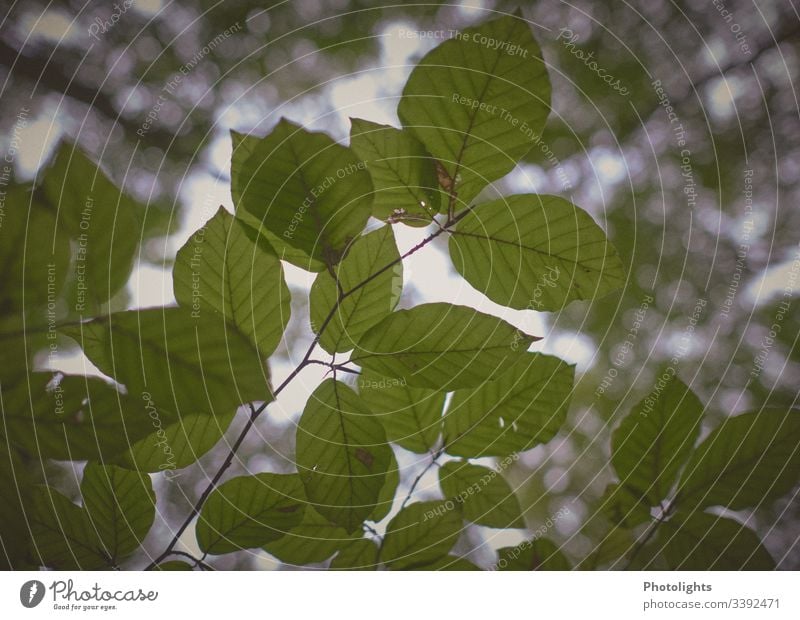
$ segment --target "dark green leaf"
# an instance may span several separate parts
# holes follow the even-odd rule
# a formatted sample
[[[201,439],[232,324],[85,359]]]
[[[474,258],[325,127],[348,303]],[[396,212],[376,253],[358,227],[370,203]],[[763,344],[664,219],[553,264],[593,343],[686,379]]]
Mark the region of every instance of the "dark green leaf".
[[[573,300],[596,299],[621,286],[625,280],[625,271],[615,249],[589,215],[571,203],[559,197],[529,194],[513,196],[479,205],[458,223],[449,243],[450,256],[457,270],[471,285],[497,303],[515,308],[542,311],[558,310]]]
[[[383,428],[356,393],[344,384],[334,380],[325,380],[311,395],[297,427],[296,452],[297,465],[308,499],[322,515],[351,533],[359,529],[376,507],[392,460],[392,452],[386,441]]]
[[[178,252],[173,270],[173,283],[175,296],[179,304],[196,316],[206,312],[220,315],[222,319],[235,326],[255,344],[263,356],[268,357],[279,344],[290,317],[290,294],[285,282],[281,264],[271,247],[252,230],[221,208],[216,215],[194,234]]]
[[[172,412],[179,416],[200,413],[219,414],[228,413],[242,403],[271,399],[266,370],[254,345],[234,328],[210,317],[193,318],[188,311],[178,308],[158,308],[121,312],[62,330],[80,344],[88,357],[105,373],[126,386],[131,397],[152,403],[157,409]]]
[[[196,533],[199,546],[205,552],[213,554],[223,554],[243,549],[259,547],[279,539],[302,522],[306,506],[301,480],[296,474],[281,474],[263,473],[252,476],[244,476],[231,479],[214,490],[205,503],[198,519]]]
[[[335,269],[336,279],[326,272],[318,275],[310,290],[310,315],[313,332],[318,333],[324,324],[325,328],[320,339],[320,345],[330,353],[351,351],[364,333],[393,310],[399,300],[403,282],[403,271],[391,226],[387,225],[358,238],[349,250],[347,255]],[[343,299],[329,322],[325,323],[339,297],[339,291],[348,292],[365,281],[369,282]],[[390,264],[397,261],[393,268],[374,275],[380,269]]]
[[[342,528],[331,523],[317,512],[312,506],[307,506],[302,523],[291,530],[286,535],[279,539],[264,545],[264,549],[282,562],[298,566],[323,562],[355,538]],[[360,531],[354,536],[362,536]]]
[[[411,387],[398,380],[386,378],[366,370],[360,377],[358,382],[360,395],[385,428],[387,440],[413,452],[424,453],[433,449],[437,444],[441,428],[442,413],[445,397],[445,392]]]
[[[336,570],[376,570],[377,564],[378,546],[371,540],[362,538],[348,542],[336,556],[331,563],[330,568]]]
[[[373,186],[367,167],[349,148],[339,145],[323,133],[309,132],[284,119],[276,125],[271,134],[259,141],[239,171],[240,206],[281,240],[311,257],[332,265],[340,260],[349,244],[363,229],[371,212]]]
[[[26,520],[24,502],[30,492],[31,485],[28,470],[22,463],[15,451],[4,441],[0,441],[0,570],[17,570],[33,567],[28,566],[31,545],[30,534]]]
[[[192,571],[193,567],[189,564],[185,562],[179,561],[166,561],[156,566],[154,570],[165,571]]]
[[[440,160],[451,179],[460,179],[456,186],[459,199],[466,205],[482,188],[510,172],[521,158],[537,144],[550,108],[550,86],[541,52],[527,23],[518,17],[509,15],[462,31],[458,36],[443,43],[423,57],[408,79],[397,112],[404,125],[413,131],[433,156]]]
[[[412,569],[419,571],[478,571],[480,568],[466,559],[450,555],[448,555],[423,566],[419,566]]]
[[[0,253],[0,263],[3,275],[3,284],[0,288],[0,315],[35,314],[38,320],[45,324],[58,318],[55,302],[69,274],[70,260],[69,236],[58,228],[55,216],[31,190],[30,186],[14,185],[7,190],[4,196]],[[53,301],[52,314],[48,314],[46,306],[50,297]]]
[[[400,222],[413,226],[425,226],[430,224],[440,205],[440,195],[436,173],[435,162],[425,150],[424,146],[410,132],[360,119],[352,118],[351,123],[351,147],[367,165],[374,185],[373,216],[383,221]]]
[[[457,505],[449,501],[430,501],[410,504],[396,515],[388,524],[380,556],[381,561],[393,570],[407,570],[430,564],[445,555],[455,544],[462,530],[462,515]]]
[[[556,357],[535,353],[525,353],[525,359],[509,371],[502,374],[494,381],[485,383],[475,390],[455,390],[444,419],[444,435],[447,452],[452,455],[468,457],[491,456],[503,456],[530,449],[553,438],[565,421],[573,387],[574,367]]]
[[[557,545],[547,538],[533,538],[514,547],[502,548],[498,550],[498,556],[497,569],[503,571],[562,571],[571,570],[572,567]]]
[[[130,554],[139,547],[147,534],[155,519],[155,496],[149,476],[107,465],[106,466],[90,463],[85,467],[81,488],[84,508],[110,562],[115,565],[120,558]]]
[[[632,528],[651,519],[650,507],[643,502],[639,496],[623,485],[611,483],[606,488],[600,502],[602,511],[615,525],[627,528]]]
[[[773,570],[775,566],[774,560],[762,545],[756,533],[735,521],[704,513],[685,515],[678,513],[669,521],[660,526],[656,543],[661,549],[671,569],[676,570]]]
[[[439,482],[445,497],[461,504],[464,518],[477,524],[498,528],[516,528],[525,527],[519,502],[505,479],[495,470],[461,461],[450,461],[439,468]]]
[[[704,408],[697,396],[680,380],[673,378],[664,387],[658,387],[632,409],[612,435],[612,463],[623,485],[656,507],[664,500],[675,483],[678,473],[693,449],[700,430]]]
[[[111,558],[106,554],[104,546],[86,512],[61,494],[49,487],[37,487],[34,491],[26,511],[33,542],[33,554],[36,562],[44,566],[61,570],[91,570],[110,566]]]
[[[765,504],[784,495],[798,482],[800,469],[800,412],[793,410],[766,409],[759,412],[747,413],[727,419],[705,439],[690,458],[679,486],[679,505],[704,506],[722,505],[735,510]]]
[[[524,358],[529,345],[539,338],[522,333],[507,322],[468,307],[443,303],[431,303],[392,313],[368,331],[360,341],[351,358],[357,364],[380,375],[405,381],[408,385],[444,390],[476,386],[498,375],[509,366]]]
[[[2,408],[5,424],[0,433],[28,453],[39,457],[63,460],[89,460],[112,461],[127,450],[131,442],[135,442],[153,432],[153,426],[142,401],[121,393],[100,378],[68,375],[63,377],[43,372],[32,374],[11,387],[3,390]]]
[[[242,174],[245,163],[255,152],[263,139],[231,131],[232,145],[233,149],[231,163],[231,192],[237,218],[249,225],[259,232],[275,250],[279,257],[303,269],[314,272],[322,271],[326,267],[323,262],[312,258],[306,253],[292,246],[282,237],[273,233],[262,224],[262,219],[251,214],[241,207],[243,194],[250,180]]]

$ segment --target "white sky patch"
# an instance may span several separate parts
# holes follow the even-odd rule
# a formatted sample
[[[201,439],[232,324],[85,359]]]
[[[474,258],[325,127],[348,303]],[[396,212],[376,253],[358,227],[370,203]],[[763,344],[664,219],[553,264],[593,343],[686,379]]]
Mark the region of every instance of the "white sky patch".
[[[128,286],[131,297],[129,308],[144,308],[173,305],[175,302],[171,269],[167,269],[144,262],[136,262]]]
[[[772,301],[783,297],[787,288],[790,296],[795,299],[800,295],[800,249],[796,249],[795,257],[777,265],[766,268],[760,275],[754,277],[745,288],[745,294],[747,301],[760,306],[765,305]]]
[[[626,169],[624,160],[606,148],[596,148],[590,154],[590,164],[595,174],[601,183],[608,184],[615,184],[623,180],[626,175]]]
[[[22,30],[33,39],[40,38],[61,44],[73,42],[81,35],[88,36],[87,30],[76,20],[58,10],[50,9],[41,14],[29,14],[22,24]]]

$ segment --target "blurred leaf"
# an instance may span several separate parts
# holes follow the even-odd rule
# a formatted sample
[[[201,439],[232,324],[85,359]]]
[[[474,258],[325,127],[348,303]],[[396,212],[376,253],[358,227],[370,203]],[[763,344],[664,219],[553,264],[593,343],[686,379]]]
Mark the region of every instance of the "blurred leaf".
[[[415,453],[425,453],[435,448],[440,435],[442,412],[445,399],[445,392],[411,387],[396,380],[385,378],[369,370],[362,373],[358,381],[360,394],[365,403],[381,422],[386,432],[387,440]]]
[[[220,207],[216,215],[194,234],[178,252],[173,270],[173,283],[175,296],[179,304],[194,316],[199,316],[201,312],[208,311],[213,315],[219,313],[222,319],[235,326],[257,346],[262,356],[269,357],[279,344],[290,317],[290,293],[285,281],[282,267],[272,248],[253,231]]]
[[[84,470],[81,491],[84,508],[111,564],[116,564],[121,558],[130,554],[139,547],[153,524],[155,517],[155,495],[149,477],[112,466],[89,463]]]
[[[31,535],[26,521],[24,503],[28,496],[32,485],[27,470],[13,449],[4,441],[0,441],[0,570],[18,570],[31,567],[27,566],[30,553]]]
[[[74,375],[59,377],[50,373],[35,373],[1,391],[4,427],[0,432],[9,441],[29,454],[43,459],[112,461],[129,448],[130,442],[138,441],[154,430],[141,402],[120,392],[113,386],[98,378]]]
[[[391,226],[386,225],[359,238],[353,243],[346,256],[335,269],[336,279],[327,272],[319,273],[310,290],[310,314],[312,329],[317,334],[338,300],[340,287],[344,293],[355,291],[343,299],[320,336],[320,345],[329,353],[345,352],[354,348],[357,342],[365,332],[393,310],[399,300],[403,282],[403,271]],[[377,271],[397,260],[395,266],[376,275]],[[355,290],[353,289],[364,282],[368,283]]]
[[[462,530],[462,516],[460,510],[452,502],[430,501],[410,504],[396,515],[388,524],[380,554],[381,561],[393,570],[408,570],[430,564],[446,554],[455,544]]]
[[[398,109],[400,119],[441,163],[451,179],[461,178],[456,187],[461,204],[467,204],[489,183],[506,175],[535,144],[550,111],[550,86],[544,61],[528,24],[517,16],[508,15],[461,31],[459,35],[442,43],[423,57],[408,79]]]
[[[477,524],[497,528],[524,528],[525,524],[518,500],[505,479],[495,470],[461,461],[450,461],[439,467],[439,482],[445,497],[461,504],[464,518]]]
[[[336,556],[329,567],[334,570],[377,570],[377,564],[378,546],[371,540],[362,538],[348,542]]]
[[[339,145],[325,134],[307,131],[283,118],[268,136],[262,139],[242,165],[237,181],[241,192],[240,206],[284,242],[329,265],[339,262],[351,240],[361,233],[371,213],[373,183],[366,167],[349,148]]]
[[[497,570],[506,571],[533,571],[537,570],[550,571],[562,571],[571,570],[572,567],[557,545],[547,538],[535,538],[516,545],[518,546],[498,549],[498,555]]]
[[[188,311],[178,308],[155,308],[122,312],[61,330],[80,344],[87,356],[102,371],[125,385],[132,398],[142,399],[179,416],[200,413],[218,414],[227,413],[243,403],[271,399],[266,370],[254,345],[233,327],[210,317],[193,318]]]
[[[372,215],[378,219],[391,222],[401,222],[410,226],[423,227],[431,224],[433,217],[440,209],[440,196],[434,161],[411,132],[400,130],[390,126],[377,124],[366,120],[351,118],[351,147],[366,164],[371,175],[375,191]]]
[[[471,285],[497,303],[515,308],[542,311],[556,311],[573,300],[597,299],[620,287],[625,282],[625,271],[615,249],[589,215],[571,203],[559,197],[529,194],[512,196],[479,205],[458,223],[449,241],[450,256],[456,269]]]
[[[505,321],[464,306],[441,303],[430,303],[394,312],[366,332],[351,357],[353,362],[380,375],[404,381],[411,386],[445,390],[476,386],[498,375],[506,368],[524,358],[527,347],[538,338],[524,334]]]
[[[732,520],[704,513],[695,513],[688,515],[677,513],[674,517],[660,526],[656,543],[661,546],[661,550],[673,570],[773,570],[775,566],[774,560],[762,545],[757,535],[750,529]]]
[[[489,456],[504,456],[527,450],[552,439],[565,421],[573,387],[574,367],[558,358],[538,353],[524,353],[524,360],[491,382],[487,382],[475,389],[455,391],[444,417],[444,437],[447,453],[456,456],[472,457]]]
[[[252,476],[242,476],[229,480],[215,489],[206,501],[198,518],[196,530],[198,545],[204,552],[217,555],[244,549],[259,547],[279,539],[302,522],[306,507],[302,484],[298,475],[263,473]]]
[[[92,570],[110,566],[111,558],[107,555],[87,512],[50,487],[38,487],[34,490],[29,504],[26,508],[27,521],[30,528],[33,544],[33,554],[38,564],[59,570]]]
[[[34,315],[43,323],[56,320],[58,310],[64,311],[55,304],[69,273],[70,259],[69,236],[58,228],[55,216],[26,185],[14,185],[5,191],[0,232],[0,263],[3,267],[3,285],[0,289],[0,315]],[[45,307],[49,300],[53,302],[50,314]]]
[[[370,515],[378,503],[393,456],[382,427],[357,394],[343,383],[330,379],[323,382],[310,396],[297,427],[296,446],[296,463],[309,500],[321,514],[350,533],[355,532]]]
[[[677,378],[673,378],[662,388],[657,387],[644,399],[632,409],[612,435],[612,463],[622,484],[647,501],[650,506],[657,506],[665,499],[675,483],[678,473],[692,451],[699,433],[705,407],[693,392]]]
[[[753,506],[761,506],[786,494],[800,480],[800,413],[795,410],[777,410],[768,409],[757,412],[747,413],[727,419],[704,440],[691,457],[684,471],[678,490],[678,504],[683,507],[694,506],[702,507],[720,505],[735,510]]]

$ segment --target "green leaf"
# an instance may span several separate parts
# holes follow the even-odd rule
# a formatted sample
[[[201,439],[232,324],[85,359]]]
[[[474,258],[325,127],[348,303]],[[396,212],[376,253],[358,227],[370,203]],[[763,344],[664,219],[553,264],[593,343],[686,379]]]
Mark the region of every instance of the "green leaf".
[[[258,475],[233,478],[215,489],[205,503],[198,519],[196,533],[199,546],[204,552],[217,555],[244,549],[259,547],[279,539],[302,522],[306,506],[302,485],[299,475],[264,473]]]
[[[199,413],[220,414],[228,413],[242,403],[271,399],[266,370],[254,345],[233,327],[208,316],[192,317],[190,312],[180,308],[156,308],[123,312],[61,330],[77,341],[91,361],[103,372],[126,386],[131,397],[152,403],[155,408],[180,416]]]
[[[388,524],[380,556],[381,561],[393,570],[407,570],[430,564],[446,554],[455,544],[462,530],[462,514],[454,502],[436,501],[411,503],[396,515]]]
[[[410,570],[425,571],[478,571],[482,569],[466,559],[450,555],[448,555],[438,559],[431,563],[413,568]]]
[[[297,427],[296,444],[296,463],[309,500],[322,515],[351,533],[359,529],[364,520],[369,517],[378,503],[392,459],[392,451],[386,442],[384,430],[357,394],[343,383],[330,379],[323,382],[311,395]]]
[[[527,22],[511,15],[462,30],[458,36],[443,43],[424,56],[408,79],[398,109],[400,119],[420,140],[431,154],[441,162],[450,178],[457,180],[458,199],[464,204],[472,200],[485,186],[509,173],[521,158],[537,144],[550,108],[550,85],[541,52]]]
[[[226,432],[235,415],[235,411],[214,416],[203,414],[184,415],[176,422],[164,425],[154,432],[130,446],[129,450],[117,460],[121,466],[148,472],[169,472],[167,476],[176,476],[174,470],[181,469],[193,463],[214,447]],[[159,423],[155,420],[151,420],[155,428]]]
[[[528,346],[539,338],[522,333],[507,322],[468,307],[443,303],[431,303],[392,313],[366,332],[358,344],[351,358],[353,362],[380,375],[405,381],[409,385],[446,391],[466,387],[474,387],[500,374],[509,366],[523,359]]]
[[[651,519],[650,509],[635,492],[621,484],[611,483],[606,488],[600,501],[602,513],[606,515],[614,525],[628,528],[632,528]]]
[[[33,542],[33,554],[36,562],[41,565],[60,570],[92,570],[110,566],[111,558],[107,555],[87,512],[50,487],[37,487],[34,491],[26,512]]]
[[[76,251],[72,286],[76,289],[73,296],[75,312],[87,316],[95,315],[127,282],[131,272],[142,232],[139,220],[140,205],[118,188],[82,150],[65,142],[58,150],[51,165],[44,175],[43,191],[59,219],[59,224],[74,239]]]
[[[704,440],[691,457],[684,471],[678,493],[679,506],[711,506],[720,505],[735,510],[753,506],[761,506],[786,494],[798,482],[800,467],[800,412],[793,410],[766,409],[758,412],[747,413],[727,419]]]
[[[381,521],[390,513],[394,503],[395,496],[400,480],[400,475],[399,466],[393,451],[390,447],[391,455],[391,459],[387,469],[385,481],[378,498],[377,505],[369,517],[370,520],[376,523]]]
[[[116,564],[119,559],[130,554],[139,547],[153,524],[155,517],[155,497],[149,477],[112,466],[89,463],[85,468],[81,485],[81,492],[85,511],[103,547],[105,555],[110,558],[110,563]]]
[[[611,568],[620,569],[628,562],[623,559],[636,547],[637,541],[632,530],[624,527],[614,527],[601,538],[598,542],[594,542],[593,551],[577,567],[582,570],[593,570],[610,564]],[[642,568],[637,565],[637,569]]]
[[[673,378],[664,387],[657,387],[626,416],[612,435],[612,463],[623,485],[648,502],[652,506],[657,506],[666,498],[676,481],[678,473],[691,452],[698,436],[704,412],[703,405],[694,393],[680,380]]]
[[[473,390],[455,390],[444,419],[444,438],[447,454],[466,457],[503,456],[530,449],[553,438],[566,420],[574,379],[574,367],[556,357],[535,353],[525,353],[526,359],[509,371]]]
[[[249,181],[242,173],[246,161],[256,150],[263,139],[231,131],[232,144],[231,175],[231,191],[236,217],[255,229],[270,245],[281,259],[291,263],[296,266],[314,272],[325,270],[325,263],[312,258],[304,252],[285,242],[283,238],[270,232],[262,223],[261,218],[256,217],[240,207],[242,203],[241,199]]]
[[[415,453],[425,453],[433,449],[437,444],[441,428],[442,412],[445,399],[445,392],[411,387],[398,380],[389,379],[370,371],[365,371],[360,377],[358,383],[361,397],[383,425],[386,432],[387,440]]]
[[[334,570],[376,570],[377,566],[378,546],[371,540],[362,538],[348,542],[336,556],[329,567]]]
[[[0,288],[0,315],[34,315],[43,323],[56,320],[59,308],[53,305],[53,314],[47,314],[46,305],[51,295],[55,301],[70,272],[70,253],[69,236],[58,228],[55,216],[41,201],[28,185],[13,185],[5,192],[0,249],[0,263],[3,275],[3,284]]]
[[[439,468],[439,482],[445,497],[461,504],[464,518],[477,524],[497,528],[524,528],[525,524],[517,498],[507,482],[498,471],[481,466],[471,464],[465,461],[450,461]]]
[[[290,317],[290,292],[285,282],[281,264],[271,247],[252,230],[221,208],[216,215],[194,234],[178,252],[173,270],[174,293],[178,303],[195,316],[208,312],[235,326],[256,345],[264,358],[271,355],[279,343]]]
[[[0,570],[17,570],[33,567],[28,566],[31,546],[30,532],[26,520],[24,503],[29,495],[32,484],[30,478],[28,468],[24,467],[18,454],[4,441],[0,441]]]
[[[450,255],[456,269],[471,285],[497,303],[515,308],[542,311],[558,310],[573,300],[597,299],[622,286],[625,280],[625,271],[616,251],[600,228],[588,214],[571,203],[559,197],[529,194],[512,196],[479,205],[458,223],[449,240]]]
[[[695,513],[688,515],[677,514],[659,527],[657,542],[671,569],[678,570],[773,570],[775,566],[774,560],[763,546],[755,532],[735,521],[704,513]]]
[[[153,427],[141,401],[117,391],[113,386],[98,378],[70,375],[60,377],[51,373],[33,373],[11,386],[2,390],[2,407],[4,423],[0,435],[5,435],[8,441],[32,455],[61,460],[89,460],[112,461],[129,448],[130,442],[137,441],[153,432]]]
[[[352,541],[355,537],[349,534],[342,528],[331,523],[317,512],[310,504],[306,508],[303,521],[281,538],[264,545],[264,549],[282,562],[297,566],[323,562]],[[355,536],[361,536],[362,532],[358,531]]]
[[[571,570],[572,567],[557,545],[547,538],[533,538],[514,547],[509,547],[498,549],[498,555],[497,570],[506,571],[562,571]]]
[[[351,149],[367,164],[375,190],[372,214],[378,219],[392,223],[401,222],[410,226],[426,226],[431,224],[434,215],[439,212],[441,200],[436,173],[435,162],[425,150],[424,146],[410,132],[360,119],[351,118]]]
[[[179,561],[166,561],[156,566],[154,570],[165,571],[192,571],[193,567],[189,564],[185,562]]]
[[[319,274],[312,285],[310,293],[310,315],[313,332],[317,333],[325,325],[319,344],[329,353],[350,351],[365,332],[393,310],[399,300],[403,282],[403,269],[391,226],[386,225],[365,235],[355,241],[345,257],[335,270],[336,278],[326,272]],[[342,300],[329,322],[324,324],[339,298],[340,287],[343,292],[355,291]],[[393,268],[377,273],[380,269],[398,260]],[[357,289],[355,287],[366,281],[365,285]]]
[[[283,118],[268,136],[259,142],[240,169],[238,183],[241,191],[240,206],[276,236],[311,257],[332,265],[340,260],[349,244],[363,230],[371,211],[373,185],[367,167],[349,148],[339,145],[323,133],[309,132]]]

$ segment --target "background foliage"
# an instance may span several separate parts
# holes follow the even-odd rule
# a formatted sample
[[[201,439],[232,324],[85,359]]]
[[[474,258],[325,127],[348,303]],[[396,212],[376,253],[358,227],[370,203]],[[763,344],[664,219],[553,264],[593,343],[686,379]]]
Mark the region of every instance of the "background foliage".
[[[6,151],[0,257],[7,270],[2,292],[3,544],[6,558],[30,557],[24,542],[34,536],[51,566],[142,566],[164,549],[251,414],[235,404],[264,398],[267,377],[284,379],[309,341],[337,287],[360,277],[359,267],[388,253],[381,228],[348,247],[370,212],[387,218],[387,204],[354,202],[327,245],[315,246],[313,228],[300,244],[278,245],[293,210],[277,219],[281,227],[256,234],[264,205],[247,197],[275,193],[273,171],[298,168],[288,155],[326,150],[334,170],[390,149],[445,158],[454,148],[441,128],[398,135],[373,123],[423,125],[431,111],[399,100],[451,79],[405,80],[422,55],[446,37],[410,34],[459,30],[517,8],[503,3],[382,7],[381,3],[139,3],[103,33],[90,34],[95,19],[110,20],[111,9],[96,3],[14,4],[0,30]],[[521,8],[543,50],[553,95],[535,70],[515,77],[538,96],[520,103],[520,121],[542,122],[553,104],[541,140],[527,153],[507,145],[514,162],[494,157],[481,207],[455,225],[467,233],[491,200],[514,194],[557,195],[583,208],[614,242],[622,267],[605,278],[613,294],[566,306],[546,283],[534,309],[501,278],[514,270],[486,273],[479,240],[456,234],[430,246],[489,300],[519,310],[502,317],[545,339],[535,347],[577,365],[569,406],[551,402],[549,423],[523,434],[548,443],[534,447],[494,428],[478,428],[450,446],[454,456],[499,458],[525,450],[478,497],[508,497],[504,484],[515,491],[528,532],[469,527],[452,550],[484,568],[504,559],[509,566],[640,567],[642,541],[662,551],[659,568],[798,566],[797,427],[788,420],[771,427],[763,412],[788,411],[797,399],[797,238],[797,144],[798,110],[790,76],[796,75],[798,19],[790,4],[726,3],[727,16],[713,5],[560,3],[545,1]],[[308,500],[292,477],[296,421],[325,369],[274,403],[275,415],[259,419],[224,476],[267,475],[278,495],[250,508],[274,513],[292,534],[272,540],[230,521],[238,547],[254,535],[265,550],[213,557],[218,568],[322,563],[338,548],[298,542],[347,540],[352,516],[283,510]],[[473,389],[447,370],[416,385],[360,390],[368,407],[387,399],[415,404],[423,421],[442,409],[441,396],[424,392],[451,382],[459,416],[445,419],[451,429],[477,405],[536,378],[502,374],[509,385]],[[360,182],[391,188],[396,174],[408,175],[413,188],[402,231],[430,215],[422,201],[447,217],[449,192],[429,167],[376,171],[351,174],[323,199],[332,209]],[[435,302],[424,282],[429,263],[413,262],[374,283],[398,292],[397,334],[413,329],[434,340]],[[434,529],[407,540],[392,520],[380,556],[401,569],[436,561],[451,548],[420,559],[410,542],[451,540],[454,513],[432,503],[413,510],[435,513]],[[383,424],[384,436],[399,445],[401,501],[438,438],[399,420]],[[131,512],[124,533],[107,529],[125,488],[152,497],[151,483],[119,467],[134,467],[156,475],[157,518]],[[228,482],[218,487],[197,522],[199,551],[230,551],[202,526],[240,493],[258,503],[257,495]],[[463,505],[466,521],[494,528],[515,523],[517,507],[494,499],[490,506]],[[201,319],[191,317],[193,240],[203,225],[203,286]],[[53,378],[52,371],[81,372],[84,364],[68,335],[77,339],[96,368],[129,387],[124,393],[99,379]],[[352,313],[343,306],[320,345],[328,352],[348,351],[362,331],[337,329]],[[672,409],[648,411],[641,441],[625,442],[649,394],[663,383],[657,402],[678,403]],[[337,567],[369,565],[378,552],[361,539],[336,555]],[[446,498],[475,476],[468,465],[450,460],[441,486]],[[286,151],[253,136],[291,136],[296,127],[327,132]],[[81,324],[78,319],[172,302],[173,285],[160,274],[174,274],[174,297],[184,310],[129,313]],[[419,479],[416,499],[436,502],[442,468]],[[367,372],[405,377],[410,366],[386,358]],[[25,520],[19,489],[46,482],[29,500],[39,518]],[[256,297],[243,264],[257,266],[269,295]],[[307,308],[298,263],[318,273]],[[448,88],[465,96],[477,85],[466,79]],[[305,194],[289,185],[277,191],[301,203]],[[670,530],[696,535],[702,554]],[[461,200],[472,199],[476,181],[467,175]],[[628,95],[602,80],[598,69],[620,81]],[[233,321],[240,347],[215,312]],[[683,383],[659,380],[673,366]],[[156,388],[144,373],[175,381]],[[507,217],[518,222],[521,214],[511,199]],[[200,366],[209,391],[195,389]],[[408,316],[409,308],[425,303],[424,316]],[[482,59],[445,56],[446,65]],[[279,320],[259,323],[258,307]],[[249,166],[270,154],[269,169]],[[385,304],[365,322],[384,320]],[[200,334],[200,349],[180,336]],[[435,128],[459,121],[433,117]],[[398,232],[400,251],[413,246]],[[149,426],[130,423],[145,412]],[[374,457],[393,470],[389,454]],[[639,476],[645,463],[657,474]],[[531,265],[515,254],[509,263]]]

